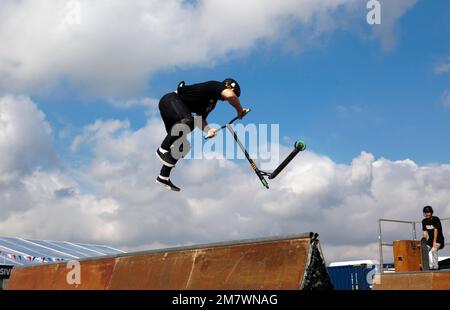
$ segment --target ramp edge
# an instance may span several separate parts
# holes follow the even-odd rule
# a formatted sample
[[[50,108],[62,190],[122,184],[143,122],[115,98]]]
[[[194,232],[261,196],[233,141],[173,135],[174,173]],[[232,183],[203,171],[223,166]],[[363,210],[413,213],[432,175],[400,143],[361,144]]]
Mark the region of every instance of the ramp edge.
[[[119,254],[99,256],[90,258],[86,258],[75,260],[81,262],[95,261],[101,259],[113,259],[144,255],[166,253],[182,251],[197,250],[221,247],[234,246],[249,244],[255,244],[264,243],[287,240],[302,239],[309,239],[314,240],[317,238],[318,234],[311,232],[307,233],[295,234],[269,237],[257,238],[244,239],[222,242],[211,243],[195,245],[164,248],[151,250],[131,252],[123,253]],[[16,267],[13,269],[19,269],[37,266],[66,265],[67,261],[62,262],[56,262],[45,264],[32,264],[25,266]]]

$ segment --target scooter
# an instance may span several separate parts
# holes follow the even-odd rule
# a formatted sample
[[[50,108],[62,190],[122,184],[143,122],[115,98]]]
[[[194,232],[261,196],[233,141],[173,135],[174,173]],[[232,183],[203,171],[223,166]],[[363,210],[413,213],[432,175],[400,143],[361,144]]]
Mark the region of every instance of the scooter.
[[[244,146],[239,139],[236,133],[231,126],[239,117],[235,117],[225,125],[222,126],[216,130],[216,133],[222,129],[227,128],[242,151],[250,164],[255,173],[258,177],[265,188],[269,189],[269,184],[265,177],[268,177],[269,180],[275,179],[284,168],[301,152],[306,150],[306,144],[302,141],[296,141],[294,145],[294,149],[283,161],[273,172],[268,172],[260,170],[250,156]],[[245,113],[243,117],[248,114],[252,110],[248,109],[245,109]],[[206,137],[205,139],[210,139],[210,137]]]

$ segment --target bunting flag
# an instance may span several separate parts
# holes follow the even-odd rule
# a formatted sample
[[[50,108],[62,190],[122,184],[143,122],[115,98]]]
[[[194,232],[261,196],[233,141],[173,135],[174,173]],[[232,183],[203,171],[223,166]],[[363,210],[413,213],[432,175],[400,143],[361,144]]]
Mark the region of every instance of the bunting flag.
[[[56,257],[39,257],[28,255],[19,255],[3,252],[5,251],[0,251],[0,256],[2,256],[15,261],[20,261],[39,262],[43,263],[48,262],[64,261],[64,258]]]

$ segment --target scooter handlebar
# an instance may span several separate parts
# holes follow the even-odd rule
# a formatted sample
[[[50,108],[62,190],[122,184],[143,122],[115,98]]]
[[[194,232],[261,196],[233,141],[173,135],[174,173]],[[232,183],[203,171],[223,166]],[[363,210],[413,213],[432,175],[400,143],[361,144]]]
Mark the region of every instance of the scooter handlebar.
[[[240,118],[238,117],[240,116],[238,116],[234,118],[228,123],[227,124],[227,125],[224,125],[217,129],[216,132],[217,132],[223,129],[228,125],[231,124],[237,120],[237,119],[241,119],[245,117],[250,111],[251,113],[251,109],[249,108],[245,108],[243,109],[244,111],[244,115]],[[205,140],[208,140],[212,138],[212,137],[207,136],[206,138],[205,136]]]

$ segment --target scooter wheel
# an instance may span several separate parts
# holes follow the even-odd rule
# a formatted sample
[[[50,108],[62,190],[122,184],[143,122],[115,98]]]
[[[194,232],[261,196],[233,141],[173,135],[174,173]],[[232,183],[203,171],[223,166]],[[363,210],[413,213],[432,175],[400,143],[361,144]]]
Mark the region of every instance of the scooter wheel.
[[[294,146],[297,150],[302,151],[304,151],[306,148],[306,144],[302,141],[298,141],[296,142],[295,142]]]

